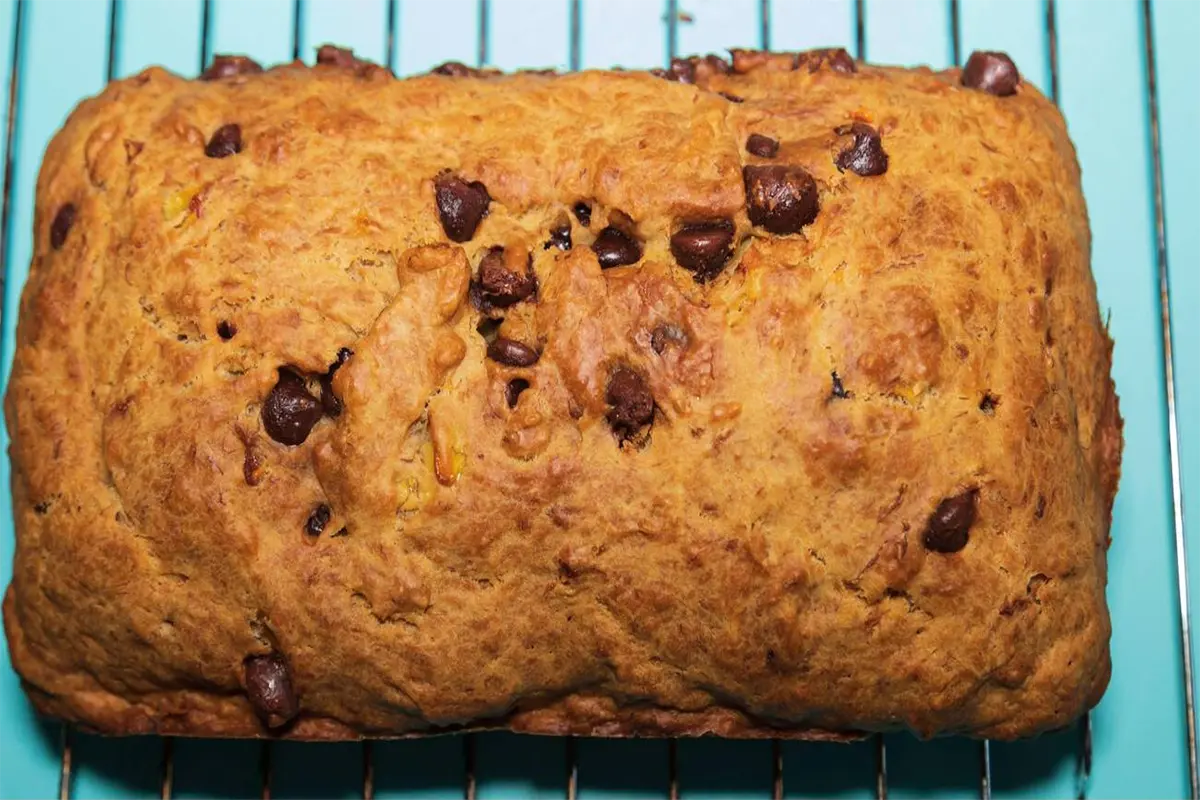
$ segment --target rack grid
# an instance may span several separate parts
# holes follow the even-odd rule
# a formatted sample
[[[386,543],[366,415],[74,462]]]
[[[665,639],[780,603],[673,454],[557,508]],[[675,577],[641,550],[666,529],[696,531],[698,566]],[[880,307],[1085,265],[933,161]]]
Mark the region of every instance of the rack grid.
[[[417,740],[324,745],[155,738],[101,739],[33,718],[10,668],[0,669],[0,797],[191,797],[620,798],[942,797],[1198,797],[1190,616],[1200,600],[1188,587],[1188,570],[1200,570],[1200,545],[1186,539],[1184,507],[1200,508],[1200,151],[1192,141],[1200,122],[1195,50],[1200,41],[1200,4],[1192,0],[0,0],[0,87],[8,86],[3,142],[4,196],[0,243],[4,299],[0,356],[5,381],[11,366],[17,303],[31,253],[33,188],[45,143],[79,99],[154,62],[193,76],[217,53],[245,52],[266,63],[313,58],[319,43],[340,43],[404,76],[449,59],[513,69],[545,65],[565,69],[661,66],[671,57],[741,46],[789,50],[838,45],[875,62],[948,66],[976,48],[1008,50],[1029,79],[1061,105],[1079,152],[1094,236],[1093,267],[1116,344],[1114,371],[1126,424],[1125,472],[1114,515],[1109,594],[1114,623],[1112,684],[1101,706],[1072,729],[1017,744],[945,739],[927,743],[892,734],[849,745],[823,743],[557,739],[490,733]],[[13,542],[10,498],[6,488],[0,513],[0,582],[10,578]],[[0,459],[0,484],[8,485],[8,459]]]

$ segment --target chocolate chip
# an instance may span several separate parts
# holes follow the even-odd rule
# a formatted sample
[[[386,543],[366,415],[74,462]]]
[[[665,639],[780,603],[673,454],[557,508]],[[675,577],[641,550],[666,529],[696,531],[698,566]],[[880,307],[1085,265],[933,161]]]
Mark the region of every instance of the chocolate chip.
[[[729,63],[714,54],[702,57],[694,56],[687,58],[675,58],[671,60],[670,67],[666,70],[657,69],[651,70],[651,74],[670,80],[686,84],[694,84],[698,75],[702,77],[713,74],[728,74],[730,70]]]
[[[249,701],[265,724],[271,728],[280,727],[295,717],[299,710],[288,665],[281,655],[273,653],[268,655],[252,656],[246,659],[244,665],[244,677]]]
[[[630,236],[617,228],[609,226],[602,230],[591,246],[596,255],[602,269],[608,269],[628,265],[635,263],[641,258],[642,252],[640,244]]]
[[[801,167],[786,165],[744,166],[743,175],[750,222],[774,234],[789,234],[798,232],[801,228],[815,220],[819,211],[819,196],[816,183],[811,174]]]
[[[732,245],[734,232],[734,226],[731,220],[724,219],[686,225],[670,238],[670,250],[679,265],[693,273],[696,282],[701,283],[707,282],[719,274],[733,253]]]
[[[882,146],[881,137],[875,128],[864,123],[855,122],[848,126],[840,126],[835,132],[839,135],[851,135],[854,141],[841,151],[834,162],[840,171],[849,170],[861,176],[867,177],[883,175],[887,171],[889,159]]]
[[[779,148],[779,142],[770,137],[756,133],[751,133],[747,139],[745,144],[745,148],[747,152],[753,155],[764,158],[773,158],[777,155]]]
[[[60,250],[63,246],[76,218],[76,207],[71,203],[64,203],[58,210],[52,222],[50,230],[50,244],[53,250]]]
[[[353,351],[344,347],[339,349],[335,361],[329,367],[326,373],[320,378],[321,392],[321,403],[324,413],[333,418],[340,416],[343,408],[341,399],[337,397],[332,388],[332,380],[337,370],[353,355]]]
[[[1006,53],[990,51],[974,51],[968,59],[962,73],[961,79],[962,85],[998,96],[1009,96],[1015,93],[1021,80],[1019,72],[1013,61]]]
[[[211,64],[200,74],[200,80],[205,81],[218,80],[243,75],[258,74],[263,72],[262,66],[249,57],[242,55],[216,55]]]
[[[979,408],[984,414],[993,415],[995,409],[999,403],[999,399],[989,393],[985,393],[979,404]]]
[[[516,378],[509,381],[505,388],[505,397],[509,408],[515,408],[517,404],[520,394],[530,387],[530,383],[526,379]]]
[[[842,380],[836,371],[831,372],[832,384],[831,397],[838,399],[849,399],[853,394],[845,389]]]
[[[238,330],[236,324],[229,321],[223,320],[218,323],[216,328],[218,335],[221,339],[226,341],[230,340],[236,335]]]
[[[614,432],[623,440],[635,435],[639,429],[652,421],[655,406],[653,397],[644,377],[629,367],[617,367],[608,380],[605,398],[610,408],[607,414],[607,419]]]
[[[485,254],[480,263],[477,279],[472,282],[470,296],[473,303],[479,310],[487,313],[496,308],[508,307],[537,293],[538,283],[529,261],[527,261],[525,275],[519,275],[512,272],[505,265],[504,247],[493,247]]]
[[[848,74],[857,72],[857,67],[855,61],[844,48],[838,48],[827,52],[826,61],[834,71]]]
[[[333,66],[343,68],[353,68],[358,66],[361,62],[355,57],[352,49],[343,48],[328,44],[322,46],[318,49],[316,61],[318,65]]]
[[[435,178],[435,197],[440,221],[446,234],[453,242],[467,242],[473,237],[480,222],[487,215],[491,198],[483,183],[476,181],[468,182],[453,174],[444,171]]]
[[[581,201],[575,204],[572,209],[574,214],[581,225],[586,228],[590,226],[592,209],[590,205]]]
[[[953,553],[962,550],[967,543],[970,529],[976,518],[977,489],[971,489],[956,496],[942,500],[935,511],[930,517],[923,535],[923,543],[926,549],[941,553]]]
[[[665,323],[655,327],[651,333],[651,346],[656,354],[662,355],[668,346],[675,345],[682,349],[687,347],[688,341],[687,335],[680,327]]]
[[[319,536],[324,530],[331,518],[332,513],[330,508],[326,503],[321,503],[313,509],[308,518],[305,525],[305,530],[308,535],[313,536]]]
[[[224,158],[241,152],[242,148],[241,128],[236,122],[222,126],[215,131],[205,148],[205,155],[211,158]]]
[[[572,243],[571,228],[569,223],[563,223],[550,230],[550,238],[544,243],[544,249],[549,249],[556,246],[559,250],[568,251],[572,250]]]
[[[491,342],[487,349],[487,356],[492,360],[504,365],[514,367],[530,367],[538,361],[540,354],[532,348],[516,340],[500,337]]]
[[[278,381],[264,402],[261,414],[265,430],[271,438],[282,444],[292,446],[302,444],[322,415],[323,409],[321,402],[309,393],[304,379],[290,370],[280,369]]]
[[[855,61],[844,48],[835,48],[831,49],[820,49],[799,53],[796,60],[795,68],[806,65],[810,74],[818,71],[822,65],[827,64],[834,71],[846,74],[856,73],[857,69]]]
[[[431,74],[454,77],[471,77],[476,76],[479,72],[478,70],[467,66],[460,62],[450,61],[442,64],[432,69]]]

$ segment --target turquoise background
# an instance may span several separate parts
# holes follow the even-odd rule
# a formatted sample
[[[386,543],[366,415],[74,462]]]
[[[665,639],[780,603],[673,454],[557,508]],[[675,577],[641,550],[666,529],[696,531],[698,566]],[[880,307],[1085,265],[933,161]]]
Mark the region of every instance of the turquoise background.
[[[1179,583],[1177,571],[1147,72],[1151,62],[1157,74],[1182,490],[1186,507],[1200,514],[1200,126],[1200,1],[1152,1],[1154,59],[1149,61],[1143,3],[1136,0],[1057,0],[1054,5],[1059,98],[1082,163],[1094,237],[1093,267],[1116,344],[1114,370],[1126,425],[1125,469],[1115,511],[1109,592],[1114,624],[1112,685],[1093,717],[1095,758],[1089,781],[1081,782],[1078,728],[1023,743],[990,745],[993,796],[1014,797],[1181,797],[1189,794]],[[794,49],[837,44],[855,50],[860,8],[853,0],[678,0],[538,0],[210,0],[209,52],[246,52],[265,62],[288,60],[296,47],[308,62],[321,42],[339,42],[406,75],[448,59],[513,68],[529,66],[662,66],[672,40],[682,55],[739,46]],[[16,305],[30,257],[34,182],[46,142],[79,99],[102,89],[110,68],[120,77],[154,63],[191,75],[199,67],[204,0],[119,0],[114,14],[111,0],[22,0],[0,0],[0,86],[18,91],[0,129],[13,125],[9,162],[11,189],[3,253],[7,267],[0,355],[6,380],[12,355]],[[975,49],[1006,49],[1030,80],[1049,92],[1052,70],[1045,0],[868,0],[861,7],[866,58],[878,62],[945,66],[952,62],[955,17],[963,56]],[[0,798],[51,797],[59,791],[60,727],[35,721],[9,668],[0,665]],[[489,733],[471,738],[478,798],[567,797],[568,742]],[[772,742],[679,741],[674,769],[682,798],[771,798],[774,763]],[[976,742],[887,736],[888,793],[895,798],[979,796],[983,748]],[[74,734],[71,795],[78,798],[128,798],[160,795],[165,742],[151,738],[112,740]],[[666,741],[576,741],[573,745],[579,798],[667,798],[672,768]],[[462,798],[467,773],[462,737],[374,744],[375,797]],[[780,749],[785,797],[875,796],[878,741],[851,745],[784,743]],[[363,783],[363,746],[284,743],[270,747],[272,797],[360,797]],[[178,797],[259,796],[261,743],[182,740],[173,742],[174,794]],[[0,583],[8,584],[14,537],[7,488],[0,513]],[[1194,610],[1200,596],[1200,542],[1186,550],[1194,586],[1184,605]],[[7,487],[9,464],[0,458],[0,485]]]

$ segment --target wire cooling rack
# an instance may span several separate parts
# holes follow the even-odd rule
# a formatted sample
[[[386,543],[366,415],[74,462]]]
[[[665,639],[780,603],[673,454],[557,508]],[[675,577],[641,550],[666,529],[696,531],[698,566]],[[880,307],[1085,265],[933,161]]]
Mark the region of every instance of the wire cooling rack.
[[[45,144],[77,100],[153,62],[192,76],[216,53],[245,52],[266,63],[312,57],[321,42],[340,43],[405,75],[450,59],[503,67],[554,66],[563,69],[660,66],[672,56],[739,46],[795,49],[838,44],[876,62],[948,66],[975,49],[1006,49],[1029,79],[1061,104],[1079,152],[1094,235],[1093,267],[1116,344],[1114,371],[1126,421],[1125,470],[1114,516],[1109,592],[1114,624],[1112,685],[1098,709],[1070,730],[1011,745],[950,739],[921,744],[905,735],[878,736],[860,743],[575,740],[484,734],[413,741],[322,745],[149,738],[103,739],[34,719],[12,671],[0,665],[0,797],[126,798],[151,797],[655,798],[912,797],[1177,797],[1198,795],[1189,620],[1188,566],[1200,571],[1200,548],[1185,540],[1183,502],[1200,509],[1200,151],[1193,142],[1200,118],[1196,49],[1200,42],[1200,2],[1193,0],[111,0],[0,0],[0,87],[7,85],[1,241],[5,281],[1,353],[5,380],[11,364],[17,304],[30,256],[34,181]],[[0,517],[0,581],[10,578],[13,541],[10,497],[5,489]],[[0,458],[0,483],[8,484],[8,460]]]

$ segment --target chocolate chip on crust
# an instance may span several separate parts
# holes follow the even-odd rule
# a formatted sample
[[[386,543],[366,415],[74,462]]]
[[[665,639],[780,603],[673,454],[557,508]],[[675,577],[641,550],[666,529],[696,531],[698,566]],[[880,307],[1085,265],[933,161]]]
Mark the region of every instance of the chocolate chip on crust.
[[[321,503],[313,509],[306,521],[305,528],[305,532],[311,536],[319,536],[324,530],[331,518],[332,513],[330,508],[326,503]]]
[[[773,233],[782,235],[795,233],[815,220],[819,211],[819,197],[816,182],[808,171],[800,167],[788,165],[752,165],[743,167],[743,176],[749,217],[752,224]]]
[[[534,349],[516,340],[500,337],[491,342],[487,349],[487,356],[492,360],[503,365],[515,367],[530,367],[538,361],[540,354]]]
[[[304,379],[289,369],[280,369],[278,381],[264,402],[261,414],[265,430],[272,439],[284,445],[295,446],[303,443],[322,416],[323,410],[321,402],[309,393]]]
[[[434,183],[436,204],[440,222],[448,238],[452,241],[459,243],[469,241],[474,235],[482,219],[487,216],[491,198],[484,184],[478,181],[468,182],[456,175],[444,171],[436,177]]]
[[[73,226],[77,214],[76,207],[71,203],[64,203],[58,210],[52,222],[50,230],[50,244],[53,250],[61,250]]]
[[[364,62],[355,57],[352,49],[339,47],[327,44],[320,47],[317,52],[316,61],[317,65],[331,66],[343,68],[353,68]]]
[[[603,229],[591,246],[598,259],[601,269],[607,269],[634,264],[642,257],[641,245],[632,237],[616,227],[610,226]]]
[[[241,152],[243,146],[240,126],[234,122],[222,126],[215,131],[205,147],[205,154],[210,158],[224,158]]]
[[[199,79],[203,81],[213,81],[243,75],[257,74],[262,73],[263,69],[259,63],[244,55],[215,55],[211,64],[200,74]]]
[[[670,250],[679,265],[692,272],[697,283],[705,283],[720,273],[733,253],[734,226],[732,220],[723,219],[712,221],[685,225],[670,238]]]
[[[961,75],[962,85],[1001,97],[1014,95],[1021,80],[1017,67],[1006,53],[991,51],[974,51],[968,59]]]
[[[244,676],[248,700],[268,728],[277,728],[283,726],[297,715],[299,707],[293,685],[289,666],[283,657],[276,653],[248,657],[244,663]]]
[[[942,553],[953,553],[962,550],[968,542],[969,530],[976,518],[977,489],[970,489],[958,495],[942,500],[930,518],[923,534],[923,543],[927,550]]]
[[[745,148],[748,153],[763,158],[773,158],[777,155],[779,148],[779,142],[771,137],[756,133],[751,133],[748,137],[745,144]]]
[[[837,128],[836,134],[852,136],[852,142],[839,153],[835,160],[835,164],[840,171],[848,170],[860,176],[871,177],[883,175],[888,170],[889,158],[883,148],[880,135],[874,127],[862,122],[855,122],[850,125]]]
[[[505,398],[509,408],[515,408],[517,404],[520,394],[530,387],[530,383],[526,379],[516,378],[509,381],[505,387]]]
[[[469,296],[474,306],[487,314],[497,308],[504,308],[536,295],[538,284],[536,275],[532,269],[531,258],[527,258],[524,274],[517,274],[510,270],[506,264],[504,247],[492,247],[481,259],[477,277],[470,285]]]
[[[334,393],[332,385],[333,378],[338,369],[353,355],[353,351],[344,347],[339,349],[335,361],[329,366],[327,371],[320,379],[321,394],[320,398],[324,414],[334,418],[340,416],[343,407],[341,399]]]
[[[552,247],[556,247],[560,250],[565,251],[570,251],[573,245],[570,224],[565,218],[550,230],[548,239],[544,244],[544,249],[548,250]]]
[[[651,422],[654,414],[655,402],[645,378],[641,374],[628,367],[620,366],[611,374],[606,390],[605,399],[609,407],[607,418],[614,432],[623,440],[631,437],[641,428]]]

